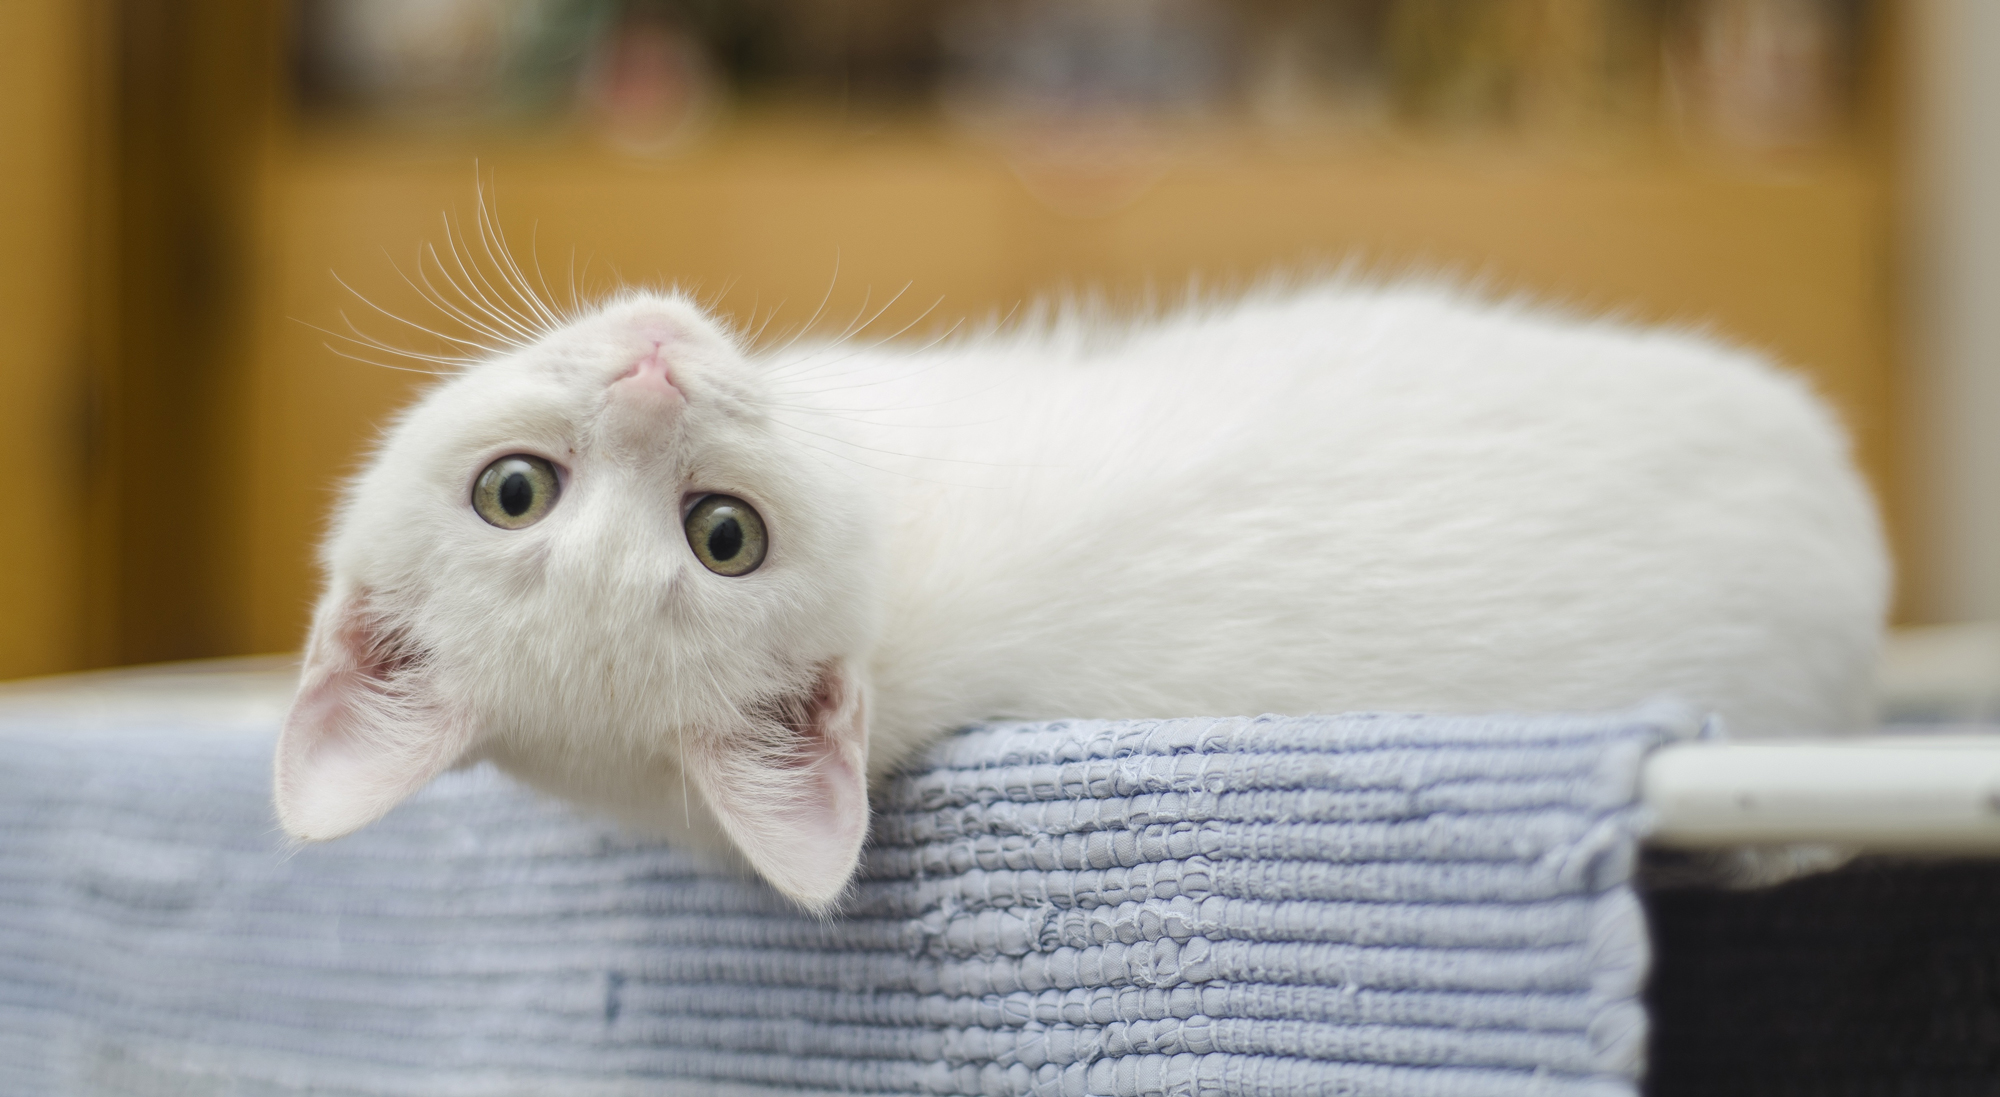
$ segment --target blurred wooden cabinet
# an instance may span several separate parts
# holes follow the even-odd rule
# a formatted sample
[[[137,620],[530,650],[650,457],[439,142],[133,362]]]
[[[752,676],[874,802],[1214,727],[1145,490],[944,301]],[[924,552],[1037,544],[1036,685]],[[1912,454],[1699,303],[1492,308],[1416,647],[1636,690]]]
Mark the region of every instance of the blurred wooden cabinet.
[[[0,516],[0,678],[70,669],[90,662],[92,611],[88,582],[89,459],[84,431],[89,391],[85,324],[91,151],[90,14],[87,7],[58,0],[18,0],[0,7],[0,223],[0,464],[6,485]]]
[[[8,504],[0,537],[0,677],[239,651],[237,560],[230,556],[236,469],[244,373],[247,240],[256,230],[251,203],[275,101],[277,7],[266,0],[223,0],[184,7],[131,0],[20,0],[0,6],[0,387],[0,451],[4,451]]]

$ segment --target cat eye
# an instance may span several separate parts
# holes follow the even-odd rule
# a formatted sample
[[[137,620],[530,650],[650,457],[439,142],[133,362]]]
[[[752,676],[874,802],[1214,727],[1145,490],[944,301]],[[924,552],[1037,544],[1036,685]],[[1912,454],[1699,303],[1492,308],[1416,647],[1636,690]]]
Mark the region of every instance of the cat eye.
[[[700,500],[687,515],[684,526],[689,543],[699,561],[711,571],[726,576],[741,576],[754,570],[763,562],[767,549],[766,529],[758,513],[742,500],[727,495],[709,495]]]
[[[516,454],[499,458],[486,467],[475,482],[472,494],[473,508],[489,524],[505,529],[520,529],[534,524],[546,516],[560,494],[560,483],[553,465],[545,459],[528,455]]]

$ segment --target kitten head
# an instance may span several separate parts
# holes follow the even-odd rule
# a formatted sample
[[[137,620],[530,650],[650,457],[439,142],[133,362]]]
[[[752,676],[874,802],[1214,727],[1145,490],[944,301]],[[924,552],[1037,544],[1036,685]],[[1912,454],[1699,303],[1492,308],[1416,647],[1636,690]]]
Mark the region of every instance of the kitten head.
[[[448,767],[487,757],[541,787],[673,835],[731,845],[780,890],[812,908],[830,905],[846,886],[866,830],[866,684],[858,675],[872,632],[873,522],[852,479],[776,418],[765,379],[725,331],[681,298],[637,294],[441,383],[403,416],[347,493],[324,552],[330,582],[316,612],[300,687],[277,749],[275,795],[281,824],[298,839],[331,839],[373,821]]]

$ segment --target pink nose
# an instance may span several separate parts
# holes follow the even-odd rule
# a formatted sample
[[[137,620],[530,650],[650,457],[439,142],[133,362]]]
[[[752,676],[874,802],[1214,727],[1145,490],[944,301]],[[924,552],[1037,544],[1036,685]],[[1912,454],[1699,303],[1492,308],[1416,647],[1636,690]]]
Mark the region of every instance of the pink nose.
[[[674,382],[670,368],[660,349],[661,344],[656,342],[650,352],[639,359],[613,383],[633,390],[644,391],[679,399],[682,394]]]

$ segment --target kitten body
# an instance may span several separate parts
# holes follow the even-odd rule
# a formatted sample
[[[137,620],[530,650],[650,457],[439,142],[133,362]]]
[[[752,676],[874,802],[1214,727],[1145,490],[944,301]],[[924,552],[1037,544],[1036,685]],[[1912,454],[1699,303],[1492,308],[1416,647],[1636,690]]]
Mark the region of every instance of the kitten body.
[[[1669,695],[1718,713],[1741,736],[1835,734],[1865,727],[1889,576],[1877,520],[1838,426],[1801,383],[1747,354],[1689,335],[1566,319],[1420,287],[1369,289],[1327,284],[1188,309],[1159,321],[1114,323],[1079,315],[931,347],[839,345],[752,355],[685,299],[636,293],[440,384],[402,418],[349,493],[325,549],[329,581],[276,767],[279,816],[294,835],[325,838],[362,826],[447,766],[487,757],[538,786],[675,837],[733,850],[807,906],[831,904],[850,877],[866,827],[865,784],[952,728],[994,717],[1119,717],[1365,711],[1597,710]],[[491,461],[516,452],[544,457],[562,472],[561,496],[541,522],[511,531],[480,520],[469,487]],[[746,500],[769,528],[769,557],[746,576],[710,572],[692,554],[682,520],[711,492]]]

